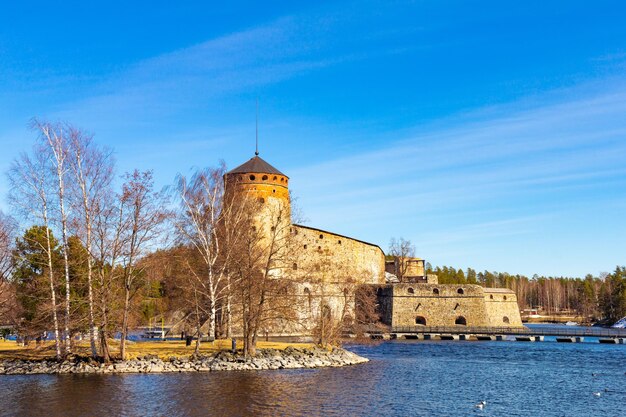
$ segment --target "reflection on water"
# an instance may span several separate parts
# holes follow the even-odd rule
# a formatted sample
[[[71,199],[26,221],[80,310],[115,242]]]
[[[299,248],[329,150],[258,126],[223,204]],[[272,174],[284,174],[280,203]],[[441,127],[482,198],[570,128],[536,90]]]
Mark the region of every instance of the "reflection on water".
[[[298,415],[302,416],[391,415],[477,415],[619,416],[626,414],[626,345],[495,342],[430,342],[396,341],[373,346],[351,346],[353,350],[372,359],[370,363],[353,367],[311,370],[253,371],[150,375],[74,375],[0,376],[0,415],[109,416],[183,415],[189,416],[224,415]],[[488,405],[482,411],[474,408],[474,404],[485,399]],[[593,392],[602,392],[599,398]]]

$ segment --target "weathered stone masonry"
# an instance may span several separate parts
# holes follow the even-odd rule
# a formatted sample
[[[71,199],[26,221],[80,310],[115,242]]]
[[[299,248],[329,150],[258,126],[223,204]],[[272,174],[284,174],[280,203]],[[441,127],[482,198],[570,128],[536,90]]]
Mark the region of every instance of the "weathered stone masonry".
[[[507,289],[487,289],[477,285],[425,284],[401,283],[380,287],[378,293],[384,323],[395,327],[402,326],[410,327],[418,325],[433,326],[451,326],[458,325],[484,327],[491,326],[522,326],[515,293]]]

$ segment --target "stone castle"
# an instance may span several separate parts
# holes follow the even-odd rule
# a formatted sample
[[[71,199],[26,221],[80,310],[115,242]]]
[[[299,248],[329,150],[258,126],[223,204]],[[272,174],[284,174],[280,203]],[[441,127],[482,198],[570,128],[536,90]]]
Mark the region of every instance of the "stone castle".
[[[349,323],[355,316],[355,292],[360,287],[369,286],[376,292],[379,314],[383,323],[392,327],[421,325],[432,326],[522,326],[515,293],[507,289],[484,288],[477,285],[460,285],[438,284],[436,275],[425,275],[424,260],[420,258],[410,258],[386,257],[380,246],[324,230],[292,223],[290,211],[289,177],[259,157],[257,153],[252,159],[224,174],[225,192],[231,195],[243,195],[255,198],[261,203],[261,211],[282,210],[286,212],[284,230],[292,235],[292,242],[299,246],[298,255],[283,273],[300,277],[294,295],[303,300],[301,315],[313,322],[313,318],[324,311]],[[271,329],[274,334],[294,333],[293,329]],[[277,226],[265,224],[266,231]],[[261,214],[259,218],[261,223],[268,217]],[[402,282],[398,282],[397,275],[402,275]],[[309,327],[299,333],[311,332]]]

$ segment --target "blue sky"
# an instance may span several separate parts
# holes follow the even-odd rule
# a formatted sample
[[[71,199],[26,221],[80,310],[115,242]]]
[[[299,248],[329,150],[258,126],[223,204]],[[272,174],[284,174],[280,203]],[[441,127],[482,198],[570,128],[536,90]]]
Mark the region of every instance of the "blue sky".
[[[391,236],[412,239],[420,255],[433,263],[528,274],[581,275],[609,270],[626,262],[626,5],[619,1],[505,2],[408,1],[310,2],[222,3],[194,2],[108,2],[95,6],[69,0],[61,5],[37,1],[2,5],[0,14],[0,171],[6,171],[12,159],[31,146],[34,134],[26,128],[30,117],[69,121],[95,134],[98,141],[115,149],[119,171],[153,168],[159,187],[171,184],[175,175],[225,160],[231,168],[250,158],[254,152],[255,99],[260,98],[260,155],[292,178],[290,185],[310,225],[387,246]],[[0,196],[6,196],[7,182],[0,179]],[[0,208],[9,209],[4,198]]]

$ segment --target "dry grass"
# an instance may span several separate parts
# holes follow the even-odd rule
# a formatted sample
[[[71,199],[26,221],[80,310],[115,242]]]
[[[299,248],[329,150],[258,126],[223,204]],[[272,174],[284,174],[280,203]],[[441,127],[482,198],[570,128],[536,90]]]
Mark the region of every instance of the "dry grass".
[[[166,359],[172,356],[183,357],[192,355],[195,350],[195,342],[190,346],[185,346],[185,341],[151,341],[147,342],[129,342],[126,348],[130,359],[146,355],[157,355],[162,359]],[[53,359],[55,355],[54,342],[46,342],[37,347],[33,341],[28,347],[18,346],[15,341],[0,341],[0,360],[14,359],[31,360],[38,360]],[[218,340],[212,343],[206,342],[201,343],[201,354],[208,354],[217,352],[221,350],[231,350],[231,339],[226,340]],[[297,347],[312,347],[312,344],[302,343],[291,343],[258,341],[257,348],[269,348],[282,350],[290,346]],[[82,356],[89,356],[89,341],[76,342],[74,352]],[[111,340],[110,345],[111,352],[114,357],[119,355],[119,341]],[[242,341],[238,340],[237,348],[242,349]]]

